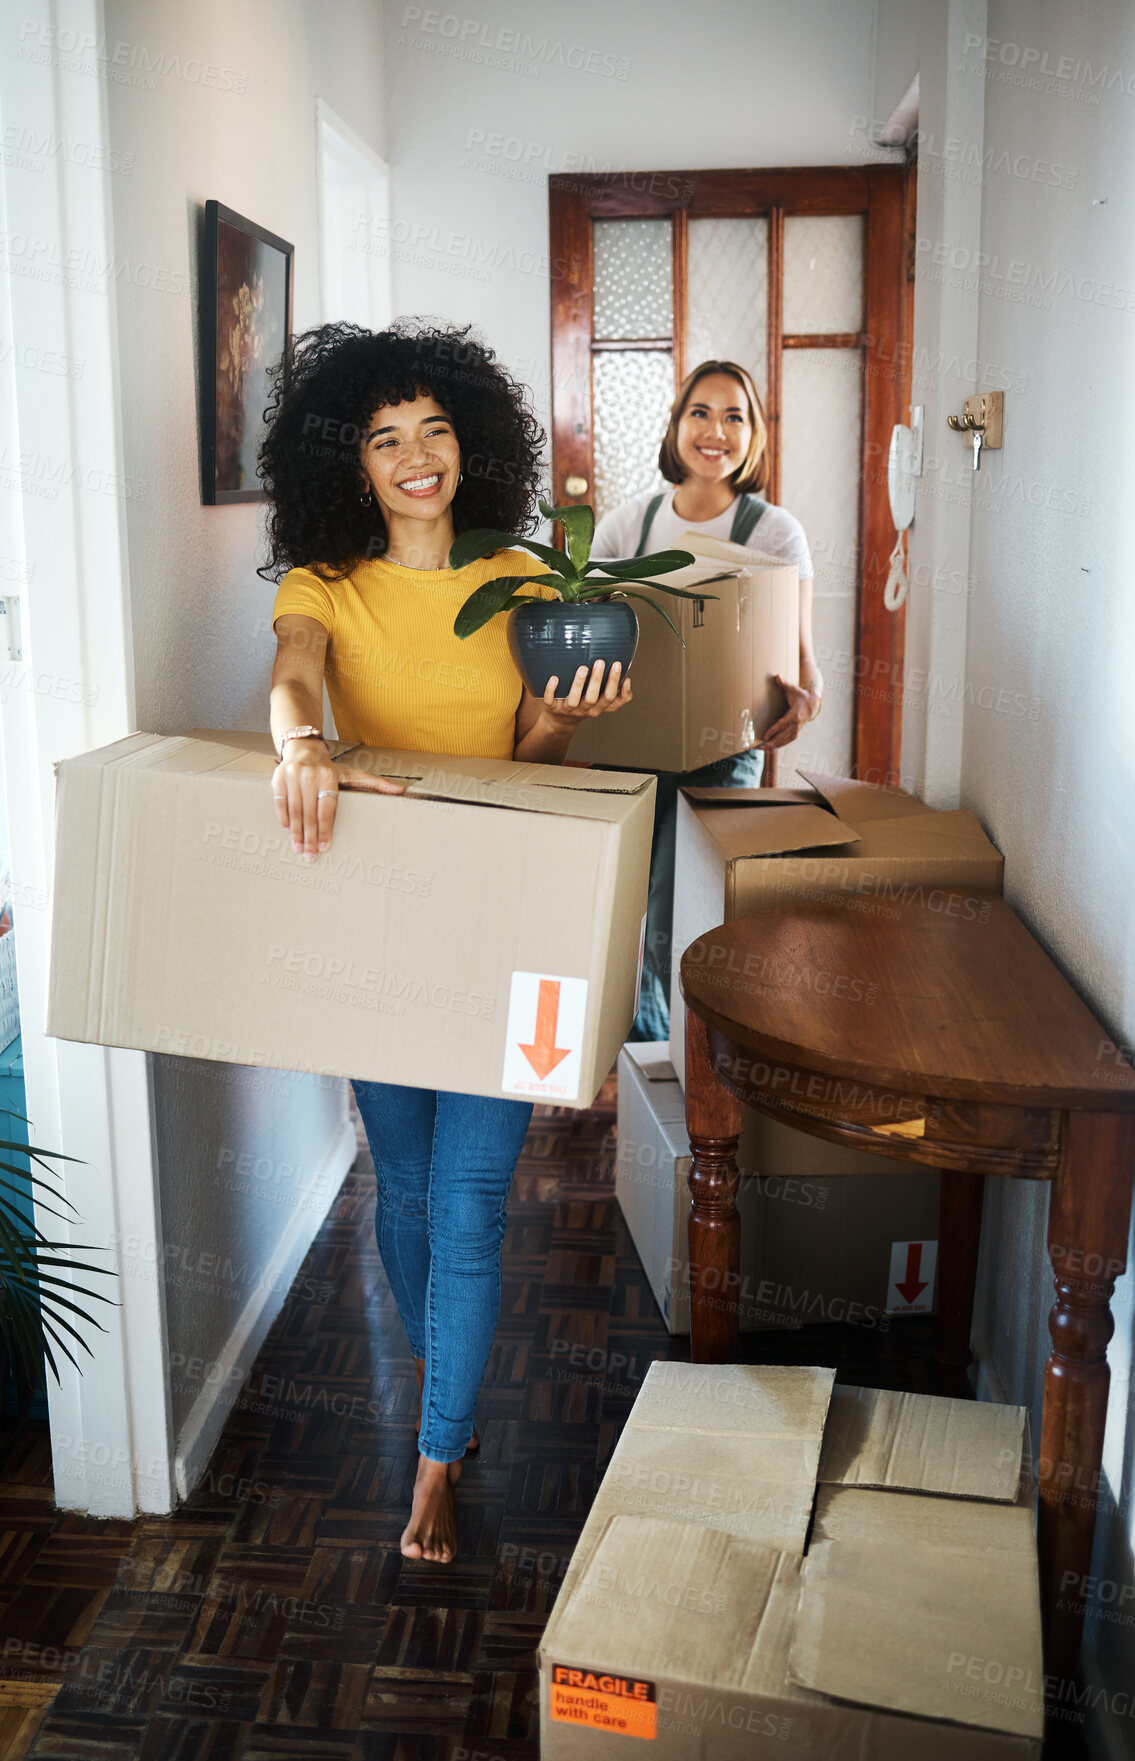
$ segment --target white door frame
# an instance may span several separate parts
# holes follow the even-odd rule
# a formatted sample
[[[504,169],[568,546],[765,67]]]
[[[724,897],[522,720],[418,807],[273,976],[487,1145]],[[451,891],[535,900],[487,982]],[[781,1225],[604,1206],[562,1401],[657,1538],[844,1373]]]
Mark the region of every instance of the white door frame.
[[[320,309],[322,323],[346,319],[374,329],[384,328],[393,316],[391,243],[389,229],[392,174],[388,163],[321,98],[316,98],[316,174],[319,250]],[[353,252],[368,265],[366,302],[355,303],[341,294],[342,278],[335,271],[335,259],[338,252]],[[349,191],[353,215],[348,225],[329,190],[328,165],[334,166],[334,181],[340,192]]]
[[[172,1437],[152,1088],[146,1055],[49,1039],[44,1032],[51,894],[54,766],[62,757],[118,739],[136,728],[125,520],[130,487],[124,476],[118,372],[111,176],[105,86],[91,49],[86,73],[67,69],[105,35],[102,0],[45,0],[32,23],[11,26],[0,60],[0,119],[30,141],[82,145],[82,152],[49,150],[37,169],[11,153],[0,173],[0,333],[12,343],[0,365],[0,417],[7,440],[0,458],[0,548],[13,656],[0,652],[0,718],[27,1098],[32,1142],[79,1158],[58,1183],[80,1219],[70,1227],[36,1208],[43,1232],[107,1250],[83,1256],[119,1274],[86,1280],[122,1305],[87,1304],[106,1332],[79,1327],[94,1356],[73,1346],[82,1374],[59,1357],[62,1386],[47,1378],[56,1504],[114,1518],[173,1508]],[[155,1248],[132,1264],[120,1245],[130,1235]]]
[[[986,38],[988,0],[947,0],[946,7],[925,12],[922,48],[927,58],[919,80],[918,129],[929,150],[921,152],[918,170],[913,404],[924,405],[924,465],[916,486],[916,510],[909,541],[910,594],[907,604],[901,781],[940,809],[958,806],[961,781],[964,708],[959,687],[965,683],[968,593],[943,591],[934,583],[969,582],[971,507],[956,485],[972,456],[960,436],[947,430],[947,415],[961,411],[966,396],[981,389],[975,378],[980,302],[974,276],[945,275],[934,263],[937,247],[946,246],[956,261],[977,262],[981,239],[982,186],[936,175],[946,140],[962,141],[980,160],[984,139],[985,70],[965,54],[964,42]],[[920,365],[940,360],[945,365],[932,375]]]

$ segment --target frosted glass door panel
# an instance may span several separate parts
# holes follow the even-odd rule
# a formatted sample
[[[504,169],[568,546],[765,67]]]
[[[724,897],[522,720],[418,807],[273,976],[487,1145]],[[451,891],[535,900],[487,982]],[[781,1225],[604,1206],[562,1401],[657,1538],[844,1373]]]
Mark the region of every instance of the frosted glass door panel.
[[[593,293],[594,337],[601,340],[659,339],[671,336],[673,319],[673,264],[671,223],[668,219],[596,221],[593,227],[594,267]]]
[[[686,340],[687,372],[706,359],[730,359],[749,370],[763,399],[767,390],[768,224],[764,218],[708,218],[690,220],[688,228],[688,314]]]
[[[846,334],[862,329],[864,221],[862,215],[824,217],[806,216],[786,217],[784,225],[784,270],[783,329],[786,334]]]
[[[594,465],[593,504],[599,517],[636,495],[666,486],[657,468],[658,452],[665,432],[674,395],[673,360],[669,353],[639,350],[597,352],[593,357]]]
[[[854,704],[862,406],[862,357],[859,349],[786,349],[782,355],[781,504],[803,523],[815,567],[813,624],[816,652],[825,682],[823,711],[788,750],[788,764],[846,775],[853,751]]]

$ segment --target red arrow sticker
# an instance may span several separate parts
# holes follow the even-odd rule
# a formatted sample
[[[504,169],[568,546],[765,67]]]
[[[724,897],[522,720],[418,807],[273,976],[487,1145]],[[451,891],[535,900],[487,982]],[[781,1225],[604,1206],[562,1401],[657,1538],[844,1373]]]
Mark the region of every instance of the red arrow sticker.
[[[555,1043],[561,984],[561,980],[541,979],[539,985],[535,1038],[532,1044],[521,1044],[520,1049],[539,1078],[544,1079],[568,1056],[572,1048],[558,1048]]]
[[[930,1313],[934,1289],[934,1279],[938,1241],[908,1241],[892,1243],[886,1310],[888,1314]]]
[[[512,973],[502,1084],[504,1093],[572,1100],[578,1090],[585,1030],[588,983],[585,979],[520,972]]]

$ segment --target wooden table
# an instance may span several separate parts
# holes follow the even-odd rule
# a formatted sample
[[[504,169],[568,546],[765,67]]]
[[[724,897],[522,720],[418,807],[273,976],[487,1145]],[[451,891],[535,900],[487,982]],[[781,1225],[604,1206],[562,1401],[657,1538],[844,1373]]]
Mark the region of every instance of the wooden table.
[[[680,986],[688,1007],[686,1097],[692,1159],[689,1233],[693,1361],[728,1362],[736,1355],[739,1257],[736,1148],[744,1103],[799,1129],[854,1148],[929,1164],[943,1171],[939,1258],[939,1360],[945,1392],[963,1392],[966,1382],[985,1176],[1051,1182],[1047,1248],[1055,1282],[1039,1454],[1039,1543],[1047,1672],[1074,1676],[1080,1647],[1083,1597],[1059,1592],[1064,1572],[1089,1573],[1109,1381],[1106,1356],[1115,1279],[1125,1268],[1135,1155],[1135,1071],[1016,915],[999,896],[920,891],[906,902],[847,899],[777,906],[708,932],[685,950]]]

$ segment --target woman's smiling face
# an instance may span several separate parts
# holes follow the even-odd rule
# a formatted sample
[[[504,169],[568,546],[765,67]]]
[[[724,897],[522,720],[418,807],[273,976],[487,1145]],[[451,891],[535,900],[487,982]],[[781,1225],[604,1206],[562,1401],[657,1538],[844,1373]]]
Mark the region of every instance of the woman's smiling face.
[[[371,416],[360,449],[361,466],[385,517],[435,520],[450,507],[460,476],[460,450],[452,421],[431,393],[421,392],[411,401],[380,405]]]
[[[678,457],[687,475],[715,482],[731,477],[742,465],[748,452],[753,430],[745,389],[739,382],[726,373],[708,373],[698,380],[692,389],[678,423],[676,438]]]

